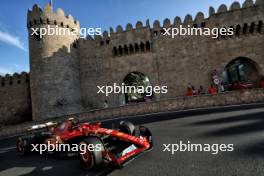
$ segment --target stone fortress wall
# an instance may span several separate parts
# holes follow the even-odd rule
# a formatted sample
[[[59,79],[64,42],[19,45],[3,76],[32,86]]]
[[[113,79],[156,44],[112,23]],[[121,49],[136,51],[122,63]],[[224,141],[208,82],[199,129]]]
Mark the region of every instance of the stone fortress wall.
[[[71,112],[77,112],[81,111],[81,103],[79,67],[78,51],[74,48],[73,44],[79,37],[79,33],[75,35],[44,35],[41,39],[36,36],[31,36],[31,28],[43,28],[49,26],[53,27],[57,25],[61,28],[76,29],[80,28],[79,22],[73,19],[72,15],[65,16],[64,11],[60,8],[54,13],[49,3],[43,10],[36,5],[33,6],[32,11],[28,10],[28,16],[27,21],[29,29],[30,76],[31,84],[30,83],[32,104],[32,111],[33,119],[42,118],[48,118]]]
[[[154,99],[158,100],[180,96],[184,95],[189,82],[197,88],[201,85],[207,88],[212,81],[210,74],[215,69],[223,71],[230,62],[240,57],[247,59],[255,65],[258,70],[258,80],[263,74],[264,69],[263,50],[263,28],[264,10],[263,1],[258,1],[254,4],[251,0],[246,0],[241,6],[238,2],[234,2],[229,9],[224,5],[220,6],[216,12],[211,6],[209,12],[210,16],[206,19],[201,11],[193,19],[191,15],[187,15],[183,21],[177,16],[172,23],[169,19],[165,19],[162,24],[158,21],[154,21],[152,28],[147,19],[145,26],[141,21],[138,21],[134,28],[129,22],[124,30],[121,26],[117,26],[116,30],[110,29],[110,38],[105,31],[104,36],[98,36],[94,39],[90,38],[85,40],[81,39],[79,42],[80,53],[81,81],[82,96],[84,101],[84,108],[89,109],[102,106],[102,102],[107,98],[101,94],[96,94],[97,88],[93,85],[112,85],[114,82],[121,83],[127,74],[136,71],[143,73],[149,77],[152,85],[168,85],[168,94],[155,95]],[[162,27],[178,27],[179,25],[188,26],[186,25],[212,28],[217,27],[234,27],[235,36],[223,37],[214,40],[211,36],[177,36],[173,39],[169,36],[162,35]],[[108,99],[112,106],[119,106],[119,95],[114,95]]]
[[[31,101],[33,121],[102,108],[104,100],[108,100],[110,107],[120,106],[120,100],[124,95],[113,94],[107,98],[102,94],[97,94],[97,85],[113,85],[113,83],[122,83],[126,75],[135,71],[143,73],[150,78],[151,85],[168,86],[168,94],[154,95],[154,101],[162,101],[183,95],[189,83],[197,87],[201,85],[206,88],[211,82],[211,72],[215,69],[223,71],[228,64],[238,58],[242,58],[253,64],[257,71],[258,77],[253,81],[258,82],[263,75],[264,67],[263,38],[264,0],[256,0],[255,4],[251,0],[247,0],[241,5],[236,1],[228,9],[226,5],[221,5],[216,12],[211,6],[209,12],[209,17],[205,18],[203,13],[199,12],[194,18],[189,14],[182,20],[177,16],[172,23],[168,18],[164,20],[162,24],[156,20],[151,26],[148,19],[144,25],[139,20],[134,27],[129,22],[124,29],[120,25],[114,30],[104,32],[102,36],[89,37],[82,40],[79,35],[71,36],[45,36],[41,39],[30,35],[30,27],[37,27],[58,26],[62,28],[80,28],[80,23],[70,15],[66,16],[62,8],[53,13],[50,3],[42,9],[35,5],[28,12],[29,45],[30,61],[30,87],[26,91],[31,94],[27,101]],[[178,27],[178,25],[200,27],[234,27],[235,36],[222,36],[215,40],[210,36],[177,36],[173,39],[169,36],[163,35],[163,27]],[[0,119],[6,118],[1,115]]]
[[[29,77],[28,73],[22,72],[21,74],[7,75],[4,77],[0,77],[0,124],[12,124],[19,123],[31,120],[31,109],[30,92]]]

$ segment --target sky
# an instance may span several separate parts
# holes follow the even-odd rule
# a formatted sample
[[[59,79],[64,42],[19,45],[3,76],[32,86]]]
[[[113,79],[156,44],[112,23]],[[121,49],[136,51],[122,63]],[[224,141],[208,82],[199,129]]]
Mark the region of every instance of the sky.
[[[169,18],[172,22],[176,16],[182,17],[182,21],[186,15],[190,13],[193,17],[200,11],[204,13],[206,18],[208,15],[208,10],[210,6],[214,7],[216,11],[221,4],[225,4],[229,7],[235,1],[231,0],[53,0],[52,3],[54,12],[58,8],[63,8],[66,14],[71,14],[76,19],[80,21],[81,27],[88,28],[102,28],[102,30],[108,30],[110,26],[115,29],[117,25],[121,25],[125,27],[128,22],[135,26],[136,22],[140,20],[145,24],[146,20],[149,19],[151,25],[156,18],[162,23],[165,18]],[[29,63],[27,30],[26,26],[27,10],[32,8],[33,4],[37,4],[41,7],[44,7],[50,0],[2,0],[0,7],[0,75],[3,75],[7,73],[12,74],[16,72],[29,71]],[[237,0],[241,5],[244,0]]]

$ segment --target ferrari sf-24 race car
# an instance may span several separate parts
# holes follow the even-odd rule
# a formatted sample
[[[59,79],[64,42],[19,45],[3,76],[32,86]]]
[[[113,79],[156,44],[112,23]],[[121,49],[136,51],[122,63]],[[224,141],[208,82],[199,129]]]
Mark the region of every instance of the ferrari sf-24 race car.
[[[141,154],[152,149],[153,145],[152,135],[149,129],[143,126],[139,126],[137,131],[135,126],[129,121],[121,121],[117,129],[110,129],[102,127],[101,123],[76,123],[74,119],[69,119],[59,124],[53,123],[44,124],[32,127],[28,130],[28,134],[18,138],[17,143],[17,153],[21,156],[31,153],[33,146],[37,144],[74,144],[83,145],[83,144],[96,146],[100,145],[99,150],[89,150],[74,152],[79,158],[83,166],[87,169],[92,169],[102,164],[109,164],[114,166],[123,167],[130,161],[140,154]],[[67,151],[56,151],[51,153],[47,152],[46,154],[52,154],[62,156],[68,156],[69,152]]]

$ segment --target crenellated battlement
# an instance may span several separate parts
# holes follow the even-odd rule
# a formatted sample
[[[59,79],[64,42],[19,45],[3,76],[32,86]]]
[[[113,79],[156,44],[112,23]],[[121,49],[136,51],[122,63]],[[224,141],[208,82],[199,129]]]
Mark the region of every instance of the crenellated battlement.
[[[236,1],[232,3],[230,7],[229,8],[224,4],[220,5],[217,11],[212,7],[209,7],[209,17],[207,18],[205,18],[205,16],[203,12],[198,12],[195,16],[194,18],[189,14],[186,15],[183,20],[179,17],[177,15],[174,19],[173,23],[171,23],[171,22],[168,18],[164,19],[162,25],[161,24],[158,20],[155,20],[153,23],[153,30],[157,30],[162,28],[175,27],[179,26],[180,25],[186,26],[189,25],[195,27],[205,27],[207,26],[206,22],[208,22],[212,18],[220,14],[231,13],[235,11],[243,10],[249,8],[254,8],[260,6],[264,6],[264,2],[261,0],[257,0],[255,4],[254,4],[252,0],[246,0],[241,6],[239,2]],[[257,22],[256,20],[255,23]]]
[[[150,27],[149,19],[148,21],[147,19],[145,25],[143,25],[143,22],[139,21],[136,22],[135,27],[132,27],[134,26],[130,23],[129,22],[126,26],[124,30],[123,27],[120,25],[117,26],[115,32],[111,26],[110,29],[110,34],[119,33],[125,32],[133,30],[136,30],[144,28]]]
[[[170,24],[170,21],[167,19],[166,18],[163,22],[163,27],[176,26],[181,24],[182,25],[188,25],[195,24],[198,25],[199,23],[202,28],[203,26],[203,24],[202,23],[208,20],[212,17],[221,13],[227,13],[239,10],[245,10],[243,9],[259,6],[263,6],[264,4],[264,2],[261,0],[257,0],[255,4],[254,5],[253,0],[246,0],[241,6],[239,2],[236,1],[232,3],[230,7],[228,9],[227,6],[224,4],[220,5],[217,11],[212,7],[209,7],[209,16],[207,19],[202,12],[198,12],[193,21],[193,17],[189,14],[187,14],[182,22],[181,18],[177,16],[177,17],[174,18],[174,23]],[[160,28],[159,21],[154,21],[153,28]]]
[[[176,15],[172,23],[168,18],[164,19],[162,23],[155,19],[151,27],[150,23],[148,19],[144,24],[142,21],[137,21],[134,27],[131,23],[127,23],[124,29],[120,24],[114,29],[110,26],[109,31],[104,31],[102,36],[97,35],[93,38],[88,36],[86,40],[98,42],[101,45],[108,44],[110,43],[111,35],[119,34],[120,33],[129,32],[135,30],[139,30],[148,28],[153,30],[154,35],[162,34],[161,28],[176,27],[180,25],[186,26],[188,25],[196,27],[198,26],[203,27],[207,26],[207,21],[216,16],[220,14],[229,13],[236,11],[243,10],[249,8],[260,6],[264,6],[263,0],[256,0],[255,4],[252,0],[245,0],[243,5],[236,1],[231,4],[229,8],[224,3],[217,8],[217,12],[213,7],[209,7],[209,17],[205,18],[204,12],[198,12],[193,18],[189,13],[182,19]],[[61,27],[72,28],[79,28],[81,24],[70,15],[66,15],[62,8],[58,8],[54,13],[49,2],[43,9],[36,5],[32,6],[32,10],[28,10],[28,27],[31,27],[35,25],[44,24],[56,25]],[[234,26],[239,25],[241,26],[243,24],[233,24]],[[254,23],[258,23],[256,20]]]
[[[9,86],[13,86],[23,84],[28,84],[30,79],[29,77],[29,73],[25,72],[20,72],[22,73],[14,73],[13,75],[7,74],[4,76],[0,76],[0,82],[1,80],[0,88],[1,88]]]
[[[254,4],[253,0],[245,0],[243,5],[236,1],[234,2],[228,7],[224,4],[220,5],[216,11],[214,7],[209,7],[209,16],[206,18],[203,12],[199,12],[193,17],[192,15],[188,14],[182,19],[177,15],[172,22],[168,17],[161,22],[155,19],[151,27],[149,19],[144,23],[141,21],[137,21],[135,25],[129,23],[124,27],[118,25],[115,29],[110,26],[109,31],[104,31],[102,36],[96,36],[93,38],[89,36],[85,39],[81,41],[90,43],[96,43],[101,46],[110,44],[114,37],[112,36],[119,36],[123,34],[126,35],[127,32],[132,33],[136,35],[142,31],[146,30],[151,32],[153,36],[157,36],[162,35],[164,31],[163,28],[176,27],[182,26],[199,27],[207,27],[211,28],[216,27],[234,28],[235,36],[240,36],[246,34],[263,33],[263,19],[257,19],[254,17],[251,19],[242,20],[241,13],[247,10],[255,10],[264,6],[264,0],[257,0]],[[126,49],[125,44],[120,44],[123,45],[119,47],[119,43],[112,44],[117,47],[113,49],[113,54],[117,50],[118,51],[120,47],[125,51]],[[220,36],[220,39],[225,37]],[[136,44],[139,41],[135,41]],[[118,56],[120,54],[114,54]]]
[[[32,27],[36,25],[46,24],[49,25],[56,25],[60,27],[71,28],[71,29],[75,28],[79,29],[80,28],[80,24],[79,21],[75,20],[72,15],[65,15],[65,12],[60,8],[57,9],[56,12],[53,12],[52,8],[50,3],[48,3],[43,9],[39,7],[39,6],[35,4],[32,8],[32,10],[28,10],[27,17],[27,24],[28,28]]]
[[[229,8],[224,4],[223,4],[219,6],[217,12],[213,7],[209,7],[209,17],[205,19],[205,16],[203,12],[199,12],[195,15],[194,19],[190,14],[187,14],[183,20],[179,17],[177,15],[174,19],[173,23],[171,23],[171,22],[168,18],[164,19],[162,25],[159,20],[154,20],[152,27],[152,29],[159,29],[165,27],[169,27],[182,25],[184,26],[196,24],[200,24],[201,26],[205,25],[200,23],[202,23],[206,21],[211,17],[218,14],[223,13],[228,13],[233,11],[242,10],[246,8],[254,7],[259,6],[263,6],[264,2],[261,0],[257,0],[256,3],[253,3],[253,0],[246,0],[241,6],[239,2],[235,1],[236,2],[233,2]],[[129,22],[126,26],[124,30],[121,25],[118,25],[115,29],[115,31],[111,26],[109,30],[110,34],[113,34],[125,32],[133,30],[142,29],[142,28],[151,27],[150,24],[149,20],[146,20],[145,26],[141,21],[136,21],[135,27],[130,23]]]

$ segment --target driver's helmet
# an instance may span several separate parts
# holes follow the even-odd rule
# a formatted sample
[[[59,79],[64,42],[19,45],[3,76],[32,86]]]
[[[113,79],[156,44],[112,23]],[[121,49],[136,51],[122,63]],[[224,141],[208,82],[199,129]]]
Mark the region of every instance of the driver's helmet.
[[[73,121],[74,119],[75,118],[71,117],[66,120],[70,121]]]
[[[67,121],[71,122],[72,126],[76,125],[77,123],[75,119],[76,118],[71,117],[67,119]]]

